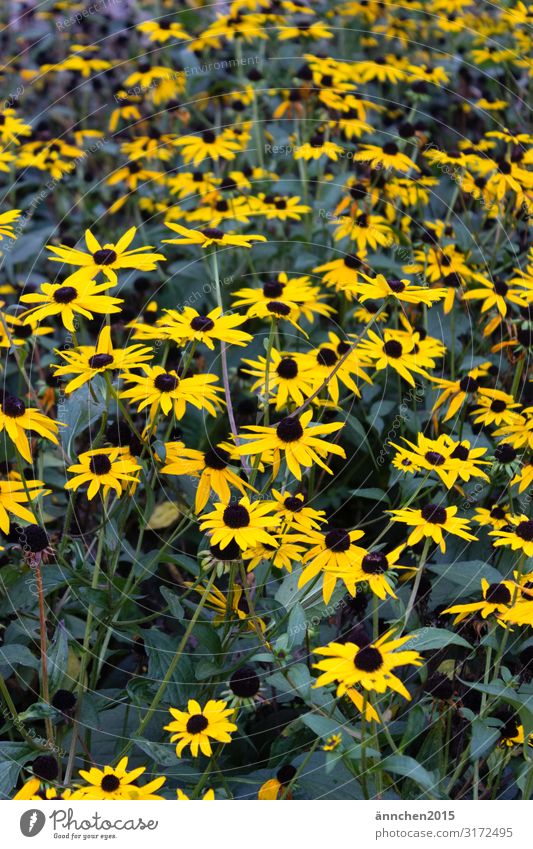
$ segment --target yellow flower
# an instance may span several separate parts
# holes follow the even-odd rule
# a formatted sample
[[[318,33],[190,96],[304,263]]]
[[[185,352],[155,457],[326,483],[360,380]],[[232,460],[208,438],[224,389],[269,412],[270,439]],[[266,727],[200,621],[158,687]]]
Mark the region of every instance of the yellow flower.
[[[20,454],[28,463],[32,464],[32,456],[28,439],[24,431],[32,431],[58,445],[57,435],[59,424],[43,414],[38,410],[27,407],[22,399],[9,395],[5,395],[0,404],[0,433],[5,430],[8,436],[15,445]]]
[[[393,631],[389,631],[376,641],[366,644],[357,644],[352,642],[340,643],[331,642],[325,647],[315,649],[315,653],[327,657],[314,665],[322,673],[314,684],[317,688],[337,681],[337,696],[342,696],[358,685],[366,691],[373,691],[384,694],[390,688],[410,701],[411,697],[403,682],[392,672],[395,668],[407,665],[422,666],[422,659],[417,651],[410,650],[396,651],[411,639],[409,635],[392,640]]]
[[[186,711],[181,711],[174,708],[168,709],[174,718],[164,729],[171,732],[171,742],[178,741],[176,748],[176,756],[181,757],[184,747],[189,746],[193,757],[197,756],[200,750],[207,758],[212,755],[210,739],[223,743],[231,742],[231,732],[237,730],[237,726],[228,719],[234,712],[232,708],[227,709],[225,700],[209,700],[203,709],[197,701],[190,699]]]
[[[240,439],[248,440],[248,444],[239,446],[237,450],[242,455],[249,456],[260,455],[264,452],[273,452],[273,477],[277,475],[281,461],[281,454],[284,453],[288,468],[297,479],[301,480],[302,475],[301,468],[309,468],[314,462],[329,474],[333,474],[322,458],[332,453],[345,459],[346,455],[343,448],[334,443],[323,440],[319,437],[336,432],[344,426],[341,422],[309,426],[313,415],[312,411],[307,411],[300,416],[294,415],[282,419],[275,427],[255,426],[247,426],[248,434],[240,434]]]
[[[442,552],[446,550],[444,536],[449,533],[473,542],[478,538],[467,532],[468,520],[456,516],[457,506],[445,507],[435,503],[426,505],[421,509],[406,508],[390,511],[391,521],[404,523],[415,527],[408,539],[408,545],[414,545],[425,538],[431,538],[434,543],[439,545]]]
[[[235,329],[246,322],[246,318],[235,313],[223,315],[221,308],[217,307],[203,315],[193,308],[186,306],[181,313],[171,309],[164,310],[165,315],[159,320],[158,325],[165,333],[167,337],[182,345],[188,342],[200,342],[206,345],[210,350],[214,350],[214,340],[236,345],[244,346],[253,339],[251,334]]]
[[[74,280],[73,274],[61,284],[42,283],[41,288],[41,293],[29,293],[21,296],[22,303],[37,304],[22,315],[25,326],[50,316],[59,315],[65,327],[71,332],[75,331],[75,315],[81,315],[91,320],[94,314],[102,314],[119,313],[121,310],[118,304],[122,304],[123,300],[103,294],[109,287],[109,281],[98,285],[92,280]]]
[[[167,222],[166,226],[170,229],[179,234],[182,238],[178,239],[164,239],[162,243],[175,244],[198,245],[205,249],[213,245],[222,246],[232,246],[250,248],[252,247],[251,242],[266,241],[266,237],[258,235],[243,236],[228,234],[217,228],[207,228],[202,230],[188,229],[177,224]]]
[[[220,443],[203,451],[186,448],[182,442],[165,443],[166,454],[165,463],[161,470],[163,474],[192,476],[200,479],[196,489],[195,504],[195,512],[200,513],[206,505],[212,490],[216,493],[222,501],[229,502],[231,496],[230,483],[244,495],[246,488],[255,492],[254,488],[239,477],[237,473],[230,468],[230,464],[236,457],[235,447],[228,443]]]
[[[277,524],[277,518],[271,515],[272,505],[267,501],[257,501],[251,502],[247,496],[243,496],[238,503],[219,502],[215,503],[213,511],[200,517],[201,521],[200,529],[209,531],[211,543],[219,546],[222,551],[228,547],[232,541],[236,542],[242,552],[256,546],[260,543],[277,547],[279,543],[270,531],[274,529]]]
[[[137,477],[134,473],[140,470],[141,466],[133,460],[123,456],[121,448],[104,448],[85,452],[79,455],[79,463],[72,465],[66,470],[76,475],[66,483],[64,488],[76,490],[85,483],[89,483],[87,497],[91,501],[102,487],[104,499],[112,488],[118,497],[123,493],[123,483],[137,483]]]
[[[132,783],[145,772],[146,767],[140,767],[127,772],[128,758],[124,757],[115,768],[107,765],[102,769],[93,766],[88,770],[80,770],[79,774],[87,782],[87,786],[81,786],[69,797],[74,800],[162,800],[161,796],[155,795],[154,791],[158,790],[166,781],[166,777],[159,777],[145,785],[140,787]]]
[[[200,409],[204,409],[211,415],[215,416],[224,404],[216,394],[224,391],[221,387],[211,385],[217,382],[217,376],[210,374],[202,374],[184,378],[180,378],[175,370],[168,371],[161,366],[151,366],[144,364],[140,367],[145,374],[141,375],[130,373],[124,376],[125,382],[136,384],[131,388],[123,391],[120,397],[129,399],[138,404],[139,413],[148,406],[150,407],[147,428],[152,426],[159,408],[166,417],[172,412],[179,421],[185,414],[188,404]]]
[[[144,246],[131,250],[127,250],[136,235],[137,227],[132,227],[115,243],[106,243],[102,246],[89,229],[85,231],[85,240],[89,253],[63,245],[58,247],[51,245],[46,246],[56,256],[50,257],[51,261],[64,263],[80,267],[78,271],[73,273],[68,280],[74,282],[92,280],[98,272],[102,272],[110,284],[116,284],[118,280],[116,271],[124,269],[134,269],[142,271],[151,271],[157,267],[157,262],[166,260],[164,255],[156,253],[146,253],[152,250],[152,246]]]
[[[99,374],[116,370],[120,371],[139,367],[143,362],[148,361],[153,357],[152,348],[135,345],[122,349],[114,349],[111,338],[111,330],[110,326],[105,326],[100,333],[96,346],[83,345],[75,349],[57,350],[55,351],[68,365],[52,365],[56,377],[71,374],[78,374],[66,386],[64,392],[68,394],[76,390]]]
[[[35,515],[22,505],[34,500],[40,495],[44,495],[48,494],[52,491],[44,488],[44,483],[39,480],[19,480],[13,479],[5,481],[0,480],[0,529],[5,534],[9,534],[10,524],[10,519],[8,514],[11,513],[19,518],[32,524],[35,524]]]

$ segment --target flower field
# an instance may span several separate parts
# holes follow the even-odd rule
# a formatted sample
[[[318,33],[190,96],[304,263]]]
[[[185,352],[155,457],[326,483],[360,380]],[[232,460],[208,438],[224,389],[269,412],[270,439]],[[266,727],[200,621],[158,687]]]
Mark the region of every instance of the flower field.
[[[533,5],[526,2],[301,0],[239,0],[211,3],[168,0],[24,0],[1,8],[0,202],[0,798],[26,800],[526,800],[533,795],[533,142],[531,119]]]

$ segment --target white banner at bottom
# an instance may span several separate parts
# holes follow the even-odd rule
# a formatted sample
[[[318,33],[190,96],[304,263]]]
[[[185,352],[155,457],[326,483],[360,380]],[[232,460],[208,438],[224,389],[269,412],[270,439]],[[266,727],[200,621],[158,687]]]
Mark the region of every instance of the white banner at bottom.
[[[155,838],[160,848],[180,845],[192,849],[213,845],[222,849],[272,849],[273,841],[289,844],[296,839],[306,849],[322,849],[338,837],[346,846],[407,847],[455,847],[493,846],[526,849],[532,846],[532,803],[507,801],[489,803],[468,801],[451,803],[426,801],[324,801],[274,802],[244,801],[218,801],[215,808],[200,813],[192,803],[147,801],[143,802],[40,802],[4,801],[1,810],[3,845],[10,848],[31,846],[35,849],[72,844],[126,846],[130,849],[151,847]]]

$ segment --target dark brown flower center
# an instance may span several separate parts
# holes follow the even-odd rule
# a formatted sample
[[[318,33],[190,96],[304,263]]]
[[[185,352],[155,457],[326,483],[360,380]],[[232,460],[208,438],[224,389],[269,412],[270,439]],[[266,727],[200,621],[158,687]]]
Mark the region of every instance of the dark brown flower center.
[[[442,466],[445,462],[445,457],[441,454],[437,452],[433,451],[429,451],[425,453],[425,458],[428,462],[430,464],[434,466]]]
[[[101,788],[104,792],[111,793],[117,790],[120,786],[120,780],[116,775],[112,774],[107,774],[102,777],[101,783]]]
[[[454,459],[458,459],[464,462],[469,458],[469,451],[467,447],[459,444],[454,450],[450,456]]]
[[[60,286],[53,294],[53,299],[57,302],[55,303],[65,304],[69,303],[75,299],[78,295],[77,291],[74,287],[70,286]]]
[[[187,722],[186,729],[189,734],[199,734],[203,732],[208,726],[208,721],[206,717],[202,714],[195,714],[190,717]]]
[[[263,286],[263,294],[268,298],[277,298],[281,296],[283,292],[284,286],[283,282],[271,280],[266,282]]]
[[[365,646],[357,652],[354,658],[354,666],[360,671],[370,673],[376,672],[383,666],[383,658],[380,651],[373,646]]]
[[[282,302],[278,301],[270,301],[267,305],[268,311],[273,314],[282,317],[286,317],[290,315],[290,307],[286,304]]]
[[[24,415],[26,408],[25,403],[20,399],[15,396],[9,396],[4,398],[2,405],[4,414],[12,418],[18,418]]]
[[[325,534],[325,544],[328,549],[334,552],[343,552],[349,549],[351,542],[349,534],[345,529],[332,529]]]
[[[205,332],[213,329],[215,325],[212,319],[206,316],[196,316],[191,320],[190,325],[193,330]]]
[[[276,427],[276,433],[278,437],[282,442],[289,443],[297,441],[302,437],[304,432],[301,424],[298,418],[289,416],[282,420]]]
[[[403,350],[402,346],[400,342],[396,340],[389,340],[383,344],[383,350],[387,356],[395,359],[399,359],[403,354]]]
[[[223,449],[218,447],[207,449],[204,454],[204,460],[206,467],[216,470],[224,470],[230,461],[230,456],[228,452]]]
[[[337,361],[337,355],[333,349],[325,347],[319,350],[316,357],[318,364],[328,367],[332,367]]]
[[[492,412],[498,413],[503,413],[506,409],[506,403],[502,400],[496,399],[491,402],[490,408]]]
[[[93,259],[96,265],[103,266],[107,266],[113,264],[117,259],[117,254],[113,249],[103,248],[93,253]]]
[[[229,683],[232,691],[238,698],[253,698],[259,692],[260,686],[260,679],[252,667],[245,666],[233,673]]]
[[[103,454],[97,454],[90,458],[89,465],[90,472],[96,475],[104,475],[108,474],[112,466],[111,462],[108,456]]]
[[[298,366],[295,360],[291,357],[284,357],[277,366],[276,371],[279,377],[283,378],[288,380],[293,379],[298,375]]]
[[[250,516],[248,510],[243,505],[237,504],[226,507],[223,514],[223,521],[226,526],[232,529],[237,529],[249,526],[250,522]]]
[[[300,499],[294,496],[288,496],[284,501],[284,507],[291,512],[295,513],[301,511],[303,507],[304,502]]]
[[[511,600],[511,593],[507,586],[502,583],[493,583],[487,588],[486,595],[486,601],[496,604],[508,604]]]
[[[404,291],[406,287],[402,281],[398,279],[393,279],[387,281],[389,287],[393,292],[398,294]]]
[[[368,574],[382,574],[388,570],[388,561],[386,556],[380,552],[369,552],[363,559],[361,565],[363,571]]]
[[[461,391],[467,393],[473,393],[478,389],[479,385],[478,381],[474,378],[467,375],[460,381],[459,386]]]
[[[94,355],[90,357],[88,361],[88,365],[92,368],[97,369],[106,367],[113,363],[113,356],[109,354],[104,353],[100,353]]]
[[[529,542],[533,541],[533,520],[526,520],[519,523],[515,530],[515,534],[525,541]]]
[[[165,393],[174,391],[178,387],[179,383],[179,379],[175,376],[167,372],[157,375],[154,381],[154,386],[161,392]]]
[[[218,228],[206,228],[198,231],[203,234],[206,238],[216,240],[222,240],[224,236],[224,231]]]
[[[437,524],[445,524],[447,519],[446,509],[440,505],[432,504],[428,504],[423,507],[421,511],[422,518],[428,523]]]

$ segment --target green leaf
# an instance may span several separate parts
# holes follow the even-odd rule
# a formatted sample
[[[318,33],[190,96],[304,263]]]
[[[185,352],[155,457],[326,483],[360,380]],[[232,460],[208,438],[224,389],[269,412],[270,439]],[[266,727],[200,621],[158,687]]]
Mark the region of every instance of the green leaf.
[[[302,645],[304,640],[307,628],[307,623],[304,610],[301,605],[299,603],[295,604],[290,613],[287,625],[288,649]]]
[[[382,490],[376,487],[371,487],[369,488],[361,488],[353,490],[350,493],[351,497],[356,497],[370,500],[378,502],[384,502],[388,507],[390,504],[390,500],[387,494]]]
[[[63,622],[60,622],[58,627],[55,632],[54,639],[47,652],[49,681],[49,687],[52,692],[61,688],[67,670],[69,649],[68,644],[68,634]]]
[[[490,718],[484,719],[476,717],[471,724],[472,735],[470,746],[470,757],[473,761],[481,758],[494,747],[500,736],[499,728],[490,724]]]
[[[15,786],[20,772],[25,763],[37,757],[38,752],[34,749],[24,743],[2,742],[0,745],[0,798],[7,799],[12,798],[13,790]]]
[[[39,669],[39,661],[30,651],[27,646],[16,644],[11,644],[0,647],[0,665],[6,665],[10,669],[14,666],[19,665],[30,668]]]
[[[438,784],[433,773],[424,768],[418,761],[411,757],[403,755],[394,755],[384,759],[380,764],[380,768],[390,773],[402,776],[410,779],[414,781],[425,791],[435,796]]]
[[[472,648],[470,644],[462,637],[444,628],[422,628],[415,631],[409,636],[409,641],[403,646],[409,650],[423,651],[439,649],[448,645],[457,645],[468,648]]]
[[[177,595],[165,586],[160,586],[160,593],[169,605],[170,612],[174,617],[180,621],[184,619],[184,611]]]

